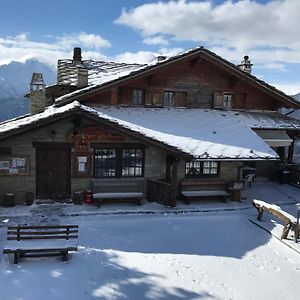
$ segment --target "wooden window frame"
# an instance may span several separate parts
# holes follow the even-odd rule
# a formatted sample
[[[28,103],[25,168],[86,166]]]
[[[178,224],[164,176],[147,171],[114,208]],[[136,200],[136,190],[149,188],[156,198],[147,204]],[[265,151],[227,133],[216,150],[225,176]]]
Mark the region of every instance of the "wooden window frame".
[[[142,89],[133,89],[132,92],[132,102],[134,106],[143,106],[145,102],[145,91]]]
[[[224,92],[223,95],[223,108],[226,109],[232,109],[234,100],[234,94],[229,92]]]
[[[84,153],[79,152],[76,152],[72,153],[72,176],[75,177],[91,177],[92,163],[92,155],[90,152]],[[82,170],[80,166],[80,165],[84,165],[86,169]],[[80,160],[86,160],[81,162],[80,161]]]
[[[164,91],[163,98],[163,106],[169,107],[173,107],[174,106],[175,92],[173,91]]]
[[[140,178],[144,177],[145,157],[145,150],[143,146],[134,144],[128,145],[112,145],[110,144],[98,146],[95,143],[94,148],[94,152],[93,159],[94,163],[93,172],[93,177],[96,178]],[[102,149],[106,149],[115,151],[115,163],[114,170],[115,168],[114,176],[96,176],[97,171],[96,173],[97,164],[95,160],[96,160],[96,154],[97,150],[101,150]],[[142,155],[141,175],[131,176],[126,176],[122,174],[123,172],[123,151],[125,150],[137,150],[141,151]]]
[[[220,162],[214,161],[201,161],[196,159],[189,162],[186,162],[185,167],[185,177],[188,178],[210,178],[219,177],[220,175]],[[205,168],[205,163],[216,163],[217,165],[216,167],[210,166],[209,166],[208,170],[217,169],[217,173],[204,173],[204,170],[208,168],[206,166]],[[197,170],[197,174],[188,174],[188,173],[191,168],[195,168]]]

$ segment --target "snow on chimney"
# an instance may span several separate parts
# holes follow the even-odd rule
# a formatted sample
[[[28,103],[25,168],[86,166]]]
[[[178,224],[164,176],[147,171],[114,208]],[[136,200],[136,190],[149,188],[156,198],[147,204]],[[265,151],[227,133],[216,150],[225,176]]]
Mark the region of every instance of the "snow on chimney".
[[[33,115],[44,111],[45,110],[46,102],[46,93],[45,86],[42,73],[33,73],[32,78],[30,84],[30,91],[29,95],[30,103],[30,114]]]
[[[246,73],[251,74],[252,69],[252,65],[250,59],[249,61],[249,56],[245,55],[247,56],[244,56],[244,60],[240,62],[242,63],[238,65],[239,68]]]

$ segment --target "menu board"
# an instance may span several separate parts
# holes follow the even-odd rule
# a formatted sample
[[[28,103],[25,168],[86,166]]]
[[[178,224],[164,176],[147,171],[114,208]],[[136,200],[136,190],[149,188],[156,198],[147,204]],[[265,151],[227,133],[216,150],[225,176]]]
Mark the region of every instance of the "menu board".
[[[30,158],[24,157],[11,157],[9,158],[0,158],[0,175],[28,175],[29,159]]]

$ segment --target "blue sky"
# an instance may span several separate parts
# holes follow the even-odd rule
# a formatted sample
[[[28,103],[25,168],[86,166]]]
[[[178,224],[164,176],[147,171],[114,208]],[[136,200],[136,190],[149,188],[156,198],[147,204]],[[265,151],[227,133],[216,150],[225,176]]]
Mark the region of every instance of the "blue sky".
[[[291,95],[300,92],[300,0],[235,0],[230,1],[216,0],[207,1],[183,0],[176,1],[106,0],[53,0],[49,1],[25,0],[1,0],[0,23],[0,65],[8,63],[13,60],[22,61],[34,57],[53,66],[59,58],[71,58],[73,46],[81,46],[84,59],[108,60],[144,63],[161,54],[174,54],[196,46],[204,46],[232,62],[238,64],[244,55],[249,55],[253,65],[253,74]]]

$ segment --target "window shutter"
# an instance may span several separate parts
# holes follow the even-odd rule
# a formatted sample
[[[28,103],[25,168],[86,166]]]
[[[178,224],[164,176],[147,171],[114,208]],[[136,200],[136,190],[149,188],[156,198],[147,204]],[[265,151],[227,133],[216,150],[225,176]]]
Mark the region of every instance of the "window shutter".
[[[233,109],[244,109],[245,107],[245,101],[246,95],[242,93],[238,94],[235,94],[233,100]]]
[[[154,106],[162,106],[163,102],[163,94],[160,92],[151,92],[150,95],[151,100],[151,104]]]
[[[224,98],[223,93],[216,93],[214,94],[214,98],[213,107],[216,108],[223,108],[223,106]]]
[[[133,94],[133,90],[129,88],[122,88],[120,91],[120,99],[119,103],[122,104],[131,105],[132,103]]]
[[[175,92],[174,105],[174,106],[178,106],[182,107],[186,106],[187,102],[187,93],[185,92]]]

